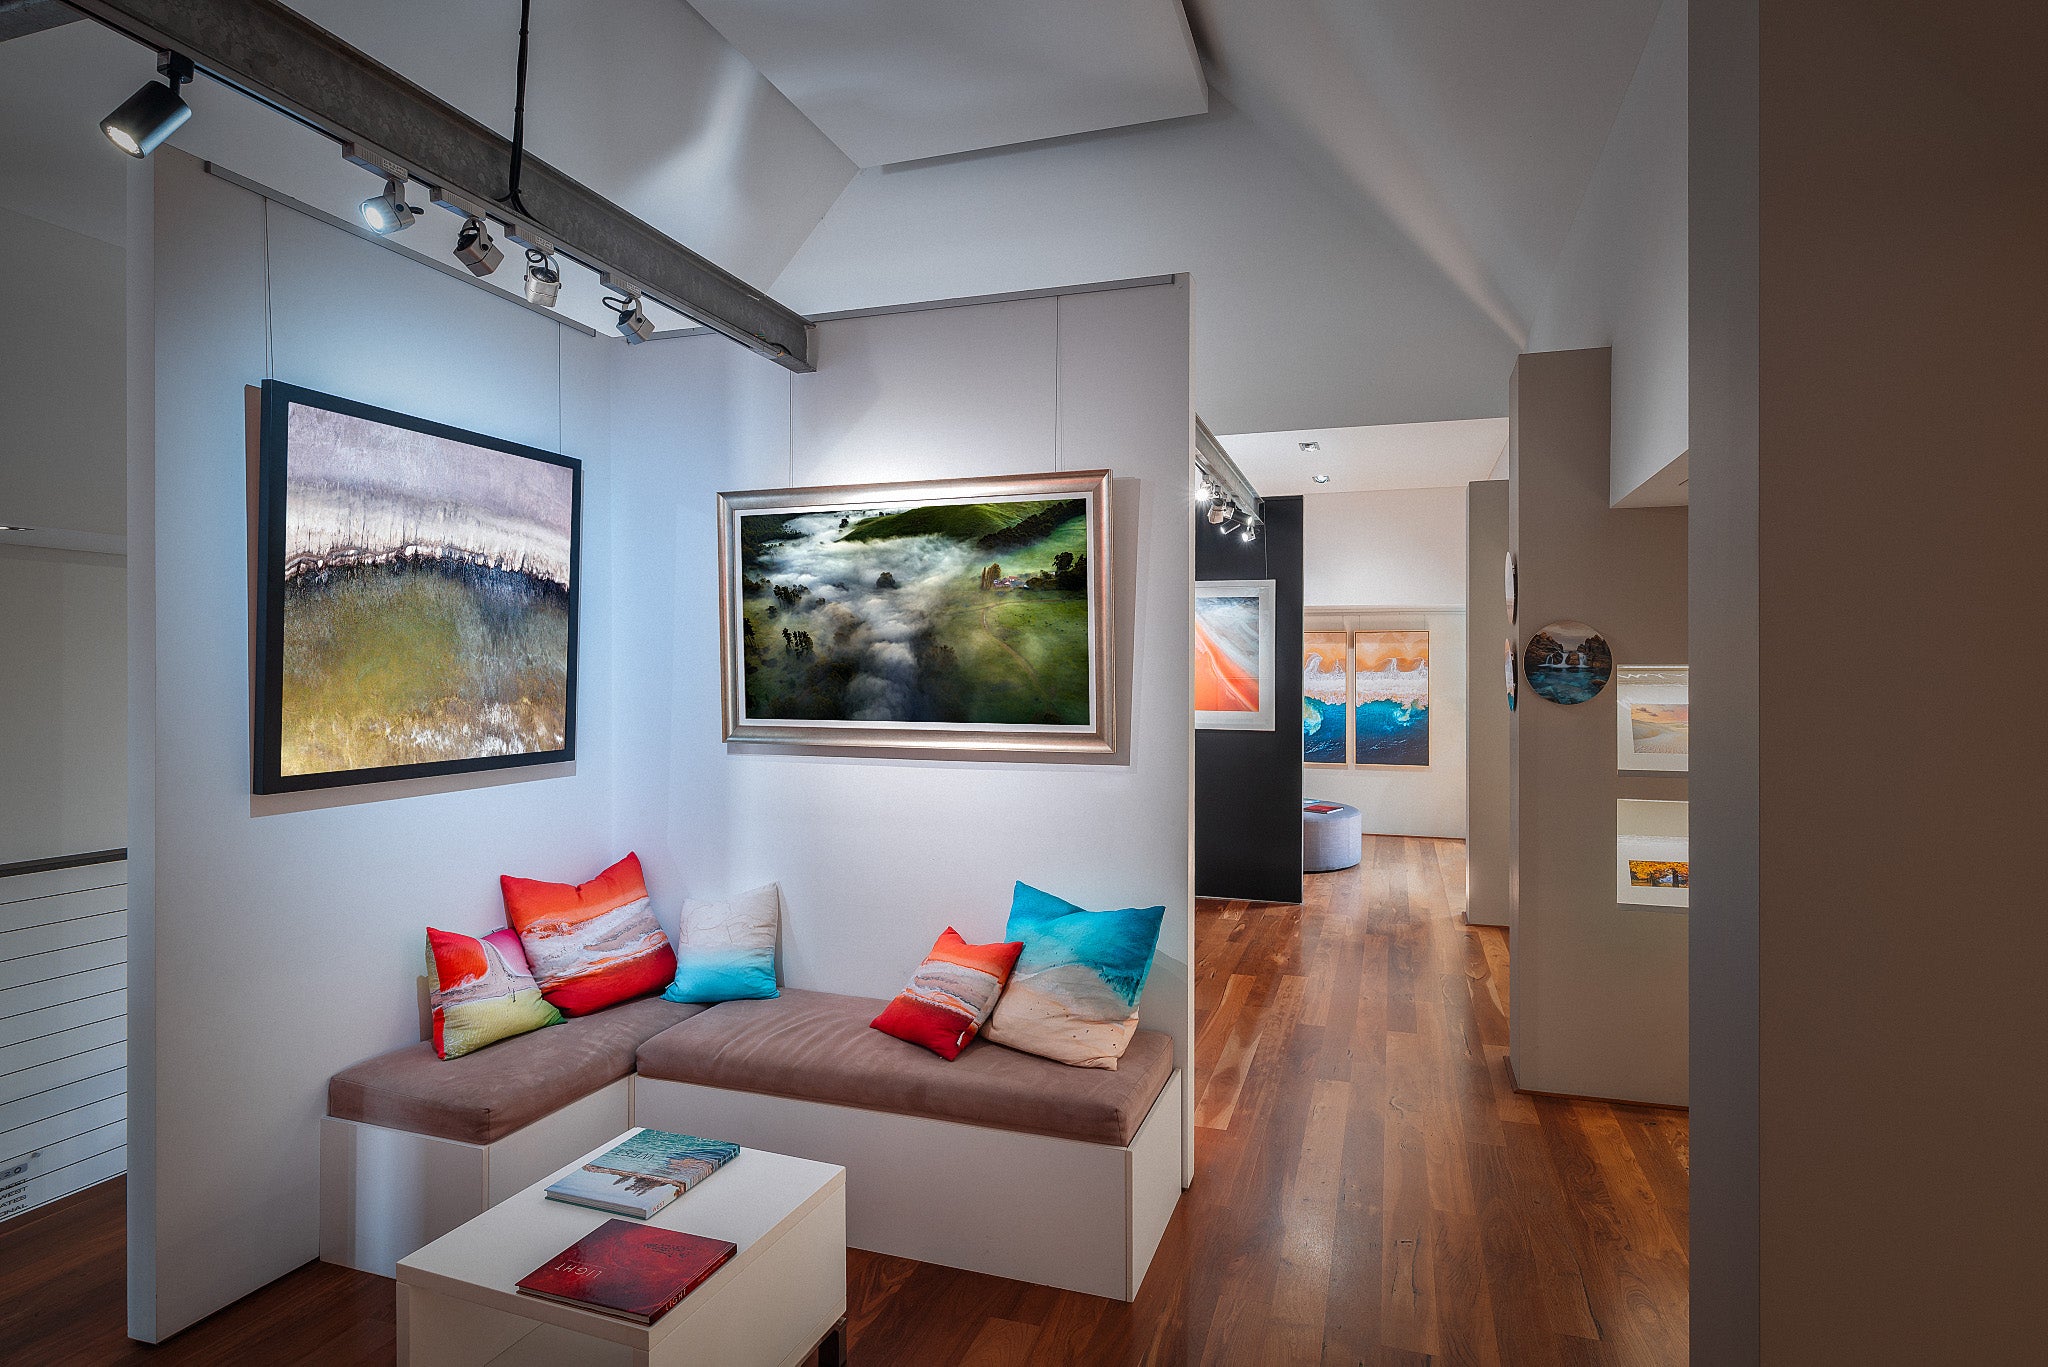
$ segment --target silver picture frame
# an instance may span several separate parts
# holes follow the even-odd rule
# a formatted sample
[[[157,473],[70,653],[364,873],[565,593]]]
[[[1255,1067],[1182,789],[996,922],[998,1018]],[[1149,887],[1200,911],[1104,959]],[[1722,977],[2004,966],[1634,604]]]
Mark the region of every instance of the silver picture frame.
[[[1106,469],[1077,472],[723,492],[717,495],[722,738],[727,742],[829,749],[919,751],[940,757],[981,753],[1106,754],[1116,749],[1117,728],[1111,478]],[[964,721],[915,721],[755,716],[749,714],[746,671],[746,579],[742,518],[770,513],[786,516],[951,505],[1073,499],[1085,502],[1088,720],[1083,724]]]

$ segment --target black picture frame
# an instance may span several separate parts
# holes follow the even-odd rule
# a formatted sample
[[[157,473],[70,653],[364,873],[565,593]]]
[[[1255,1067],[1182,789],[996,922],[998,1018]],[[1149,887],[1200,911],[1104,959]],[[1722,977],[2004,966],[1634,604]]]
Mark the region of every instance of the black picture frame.
[[[582,461],[556,453],[275,380],[265,380],[261,390],[255,563],[256,573],[255,689],[252,734],[252,790],[259,795],[285,793],[568,762],[575,760],[578,661],[580,632]],[[567,658],[563,744],[559,749],[303,774],[282,774],[285,581],[290,409],[294,403],[569,469],[571,477]]]

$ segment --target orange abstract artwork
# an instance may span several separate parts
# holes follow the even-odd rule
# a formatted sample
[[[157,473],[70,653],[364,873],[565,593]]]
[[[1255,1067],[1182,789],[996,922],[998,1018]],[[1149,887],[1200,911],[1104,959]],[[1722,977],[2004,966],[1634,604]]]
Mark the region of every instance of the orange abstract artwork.
[[[1214,712],[1258,712],[1260,708],[1260,600],[1254,595],[1198,596],[1194,625],[1195,710]]]

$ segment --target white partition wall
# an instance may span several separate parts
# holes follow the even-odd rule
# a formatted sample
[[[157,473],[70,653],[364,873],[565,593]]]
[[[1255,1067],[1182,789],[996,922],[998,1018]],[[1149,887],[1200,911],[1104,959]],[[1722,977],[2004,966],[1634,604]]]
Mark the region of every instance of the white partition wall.
[[[153,319],[153,401],[132,466],[131,555],[141,563],[133,764],[141,790],[132,809],[130,1329],[155,1341],[318,1255],[319,1128],[328,1076],[345,1065],[418,1039],[416,988],[426,924],[475,933],[503,923],[497,874],[587,878],[611,855],[609,532],[602,346],[593,340],[206,174],[194,160],[164,148],[155,157],[154,252],[133,278]],[[579,758],[575,764],[264,799],[250,796],[249,482],[245,389],[269,376],[585,458]]]
[[[1192,435],[1188,285],[1175,283],[853,318],[818,325],[818,373],[792,377],[714,337],[637,348],[619,357],[612,392],[616,483],[619,832],[643,857],[658,904],[737,891],[773,880],[784,890],[784,978],[797,987],[875,996],[893,995],[948,923],[973,942],[999,938],[1018,878],[1093,908],[1166,903],[1169,917],[1142,1010],[1145,1024],[1173,1035],[1184,1072],[1191,1044],[1189,539]],[[723,744],[720,739],[715,493],[722,490],[1106,468],[1114,475],[1119,751],[1103,760],[902,758]]]

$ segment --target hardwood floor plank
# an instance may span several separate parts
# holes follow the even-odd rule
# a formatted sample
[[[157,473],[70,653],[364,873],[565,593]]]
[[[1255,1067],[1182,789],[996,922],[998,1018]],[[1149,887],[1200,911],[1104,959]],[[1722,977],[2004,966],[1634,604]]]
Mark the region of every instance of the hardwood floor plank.
[[[862,1367],[1167,1367],[1320,1364],[1324,1367],[1664,1367],[1685,1362],[1688,1129],[1683,1112],[1518,1094],[1507,1071],[1509,942],[1504,930],[1464,924],[1465,852],[1457,842],[1368,835],[1357,868],[1308,878],[1301,906],[1206,900],[1196,905],[1194,1090],[1198,1115],[1196,1180],[1173,1215],[1136,1301],[1126,1304],[855,1250],[848,1255],[849,1350]],[[391,1364],[396,1349],[392,1282],[310,1263],[155,1349],[125,1339],[123,1189],[117,1180],[0,1225],[0,1362],[68,1365]]]

